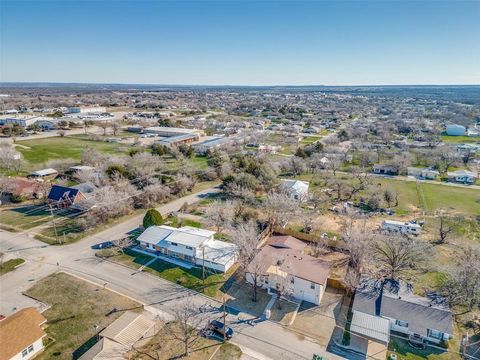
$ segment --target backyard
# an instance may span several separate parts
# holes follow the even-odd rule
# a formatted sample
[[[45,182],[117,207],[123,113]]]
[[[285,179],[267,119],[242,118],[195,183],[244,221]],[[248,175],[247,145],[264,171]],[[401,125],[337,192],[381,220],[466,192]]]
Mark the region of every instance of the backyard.
[[[107,326],[123,314],[123,310],[142,310],[141,305],[129,299],[81,280],[75,277],[62,273],[57,273],[43,279],[26,291],[26,295],[52,306],[42,314],[48,319],[46,331],[49,338],[55,340],[35,359],[69,359],[76,358],[89,348],[87,344],[91,345],[95,332],[94,324],[98,326],[100,330]],[[111,311],[118,308],[118,311]],[[71,355],[75,352],[75,356]]]

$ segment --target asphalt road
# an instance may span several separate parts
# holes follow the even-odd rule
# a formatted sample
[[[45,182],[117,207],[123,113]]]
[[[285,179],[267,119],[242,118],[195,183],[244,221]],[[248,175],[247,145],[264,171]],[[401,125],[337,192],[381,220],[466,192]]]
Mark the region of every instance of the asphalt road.
[[[61,246],[48,246],[25,233],[13,233],[0,230],[0,251],[25,259],[25,265],[1,277],[0,286],[0,313],[7,315],[18,309],[28,306],[42,306],[34,300],[24,296],[22,292],[29,288],[39,280],[57,271],[63,271],[136,300],[140,302],[166,319],[170,319],[178,302],[188,296],[198,307],[207,305],[210,310],[209,318],[221,317],[219,302],[147,273],[136,272],[129,268],[94,257],[94,252],[90,247],[98,242],[118,238],[137,227],[142,217],[138,216],[104,231],[97,235],[88,237],[74,244]],[[253,326],[238,321],[237,315],[229,315],[227,321],[234,329],[236,334],[232,342],[240,346],[247,357],[259,359],[311,359],[314,353],[327,355],[329,359],[342,359],[342,357],[329,353],[312,339],[298,335],[271,321],[262,321]],[[158,208],[162,214],[178,210],[185,201],[192,203],[201,199],[204,194],[218,191],[215,189],[209,189],[181,198]]]

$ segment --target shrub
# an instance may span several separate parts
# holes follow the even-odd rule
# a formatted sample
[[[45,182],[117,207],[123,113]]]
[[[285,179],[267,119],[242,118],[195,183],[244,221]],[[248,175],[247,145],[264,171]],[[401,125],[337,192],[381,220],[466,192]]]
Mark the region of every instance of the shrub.
[[[165,222],[162,216],[157,210],[152,208],[147,211],[144,217],[143,222],[143,226],[145,229],[151,226],[156,225],[161,225]]]

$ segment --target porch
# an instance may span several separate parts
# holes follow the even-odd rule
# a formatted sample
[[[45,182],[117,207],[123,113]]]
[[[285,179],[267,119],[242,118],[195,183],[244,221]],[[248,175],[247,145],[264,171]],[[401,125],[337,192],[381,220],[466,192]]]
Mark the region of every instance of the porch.
[[[156,250],[150,249],[140,246],[136,246],[130,249],[133,251],[146,255],[152,256],[160,260],[162,260],[181,267],[186,269],[190,269],[195,267],[195,265],[186,261],[173,257],[168,256],[161,254],[161,252]]]

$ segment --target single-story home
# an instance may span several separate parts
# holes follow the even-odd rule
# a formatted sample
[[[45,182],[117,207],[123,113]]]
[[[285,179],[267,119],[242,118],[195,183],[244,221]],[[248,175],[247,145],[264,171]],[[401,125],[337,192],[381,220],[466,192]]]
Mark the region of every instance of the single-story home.
[[[42,315],[33,307],[28,307],[20,310],[0,321],[0,360],[24,360],[33,358],[44,349],[43,339],[47,336],[43,328],[46,322],[46,318]]]
[[[181,266],[201,266],[221,272],[226,272],[236,262],[237,249],[236,245],[222,241],[215,240],[213,235],[217,232],[188,226],[177,228],[163,225],[161,226],[151,226],[144,231],[137,239],[140,244],[138,250],[147,252],[164,260],[172,262]]]
[[[471,171],[465,170],[457,170],[459,171],[449,172],[447,173],[448,181],[457,183],[468,184],[474,184],[478,178],[478,174]]]
[[[392,165],[374,164],[373,171],[375,174],[392,175],[398,175],[399,171],[398,167]]]
[[[353,315],[350,329],[354,333],[374,339],[382,343],[388,343],[392,331],[408,336],[409,341],[422,345],[437,344],[452,338],[452,311],[444,304],[443,299],[422,297],[413,294],[412,286],[401,280],[379,280],[363,278],[357,288],[352,309]]]
[[[21,196],[27,199],[31,199],[36,198],[41,195],[39,188],[40,184],[36,181],[23,178],[19,177],[12,177],[7,180],[6,186],[3,190],[3,192],[0,197],[0,204],[6,203],[10,202],[11,196]]]
[[[246,275],[246,281],[253,285],[255,275],[257,278],[257,285],[273,293],[277,292],[280,287],[289,287],[284,293],[288,293],[288,296],[300,301],[306,301],[314,304],[319,305],[327,285],[327,281],[330,271],[330,264],[309,255],[305,254],[306,243],[291,236],[272,236],[267,242],[265,246],[259,251],[247,268]]]
[[[48,169],[44,169],[32,172],[26,177],[29,178],[41,180],[49,180],[53,179],[58,175],[58,171],[54,169],[50,168],[46,168]]]
[[[79,358],[79,360],[124,360],[126,354],[135,344],[143,339],[150,338],[155,335],[155,315],[147,311],[137,312],[127,311],[107,327],[98,334],[100,340]]]
[[[65,208],[70,206],[84,201],[89,198],[88,194],[92,193],[96,189],[94,185],[90,183],[84,183],[69,187],[57,185],[53,185],[48,195],[47,200],[50,205],[60,208]]]
[[[287,179],[289,180],[283,180],[279,187],[280,190],[288,195],[291,199],[296,200],[304,201],[308,199],[309,182],[297,180],[293,180]]]
[[[381,226],[381,230],[388,232],[394,232],[404,234],[420,235],[422,229],[420,225],[416,223],[390,220],[384,220]]]
[[[439,172],[436,170],[428,168],[424,168],[408,167],[407,172],[408,176],[414,177],[418,179],[434,180],[439,176]]]

